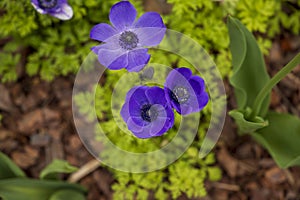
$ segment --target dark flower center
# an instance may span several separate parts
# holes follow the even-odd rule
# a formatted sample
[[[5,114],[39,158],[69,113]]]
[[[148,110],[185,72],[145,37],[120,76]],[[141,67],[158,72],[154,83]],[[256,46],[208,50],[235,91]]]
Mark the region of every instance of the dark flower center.
[[[131,50],[137,47],[139,40],[136,34],[130,31],[126,31],[122,33],[119,39],[119,44],[122,48],[127,50]]]
[[[57,0],[38,0],[39,6],[44,9],[49,9],[54,8],[57,4]]]
[[[141,116],[144,121],[151,122],[157,119],[158,115],[158,110],[150,104],[146,104],[142,106],[141,111]]]
[[[185,103],[188,99],[189,99],[190,95],[188,91],[185,87],[181,86],[177,86],[172,90],[171,94],[171,98],[178,103],[181,104]]]

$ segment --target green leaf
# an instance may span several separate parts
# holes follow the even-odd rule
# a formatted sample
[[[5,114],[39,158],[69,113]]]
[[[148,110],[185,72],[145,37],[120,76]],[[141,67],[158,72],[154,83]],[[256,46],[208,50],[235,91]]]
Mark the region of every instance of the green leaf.
[[[291,166],[300,165],[300,147],[299,143],[300,139],[300,120],[299,118],[289,114],[284,114],[272,112],[267,114],[266,118],[269,122],[269,126],[259,130],[251,135],[269,151],[273,158],[276,162],[281,168],[286,168]]]
[[[55,160],[47,166],[45,167],[47,168],[43,169],[40,175],[40,178],[43,179],[57,179],[59,173],[70,173],[74,172],[78,170],[78,168],[70,165],[67,161],[61,160]]]
[[[229,112],[229,114],[235,121],[238,127],[239,133],[242,134],[255,132],[257,130],[265,127],[268,126],[268,121],[265,121],[263,118],[256,116],[253,121],[248,121],[245,116],[247,116],[250,111],[249,109],[246,109],[246,112],[238,110],[233,110]]]
[[[155,191],[155,199],[159,200],[163,200],[168,199],[169,194],[164,191],[164,188],[165,187],[161,186],[156,190]]]
[[[26,177],[25,173],[14,163],[4,154],[0,152],[0,180],[3,179],[19,177]]]
[[[222,176],[222,172],[220,168],[218,167],[211,167],[207,169],[208,175],[210,181],[218,181],[220,180]]]
[[[61,190],[57,192],[52,195],[49,200],[64,200],[68,199],[75,200],[85,200],[85,196],[81,192],[74,190]]]
[[[211,153],[207,155],[204,159],[205,164],[207,165],[211,165],[215,163],[216,162],[215,155]]]
[[[61,190],[73,190],[80,193],[86,193],[85,189],[79,185],[75,184],[71,184],[58,181],[35,180],[23,178],[15,178],[9,179],[0,180],[0,198],[3,198],[3,200],[22,200],[26,199],[35,200],[48,200],[55,193]]]
[[[236,98],[238,106],[238,110],[243,110],[248,107],[252,108],[255,98],[259,92],[263,87],[270,79],[267,73],[266,68],[264,61],[263,56],[257,43],[254,37],[240,21],[234,18],[229,16],[227,25],[228,25],[230,40],[230,48],[232,56],[233,74],[229,81],[234,88]],[[259,116],[264,117],[268,110],[270,98],[269,94],[264,101],[259,112]]]

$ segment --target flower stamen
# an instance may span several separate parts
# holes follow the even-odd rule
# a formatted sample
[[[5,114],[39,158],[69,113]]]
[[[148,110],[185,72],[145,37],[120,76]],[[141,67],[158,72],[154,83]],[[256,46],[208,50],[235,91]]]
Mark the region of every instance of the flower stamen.
[[[39,6],[44,9],[49,9],[54,8],[57,4],[57,0],[38,0]]]
[[[181,86],[177,86],[172,90],[171,94],[171,98],[178,103],[181,104],[185,103],[189,99],[190,95],[187,89],[187,88]]]
[[[127,50],[131,50],[137,47],[137,46],[139,42],[139,40],[136,34],[130,31],[126,31],[122,33],[119,39],[119,44],[123,49]]]
[[[158,113],[157,109],[150,104],[146,104],[142,106],[141,111],[141,116],[144,121],[151,122],[157,119],[158,115]]]

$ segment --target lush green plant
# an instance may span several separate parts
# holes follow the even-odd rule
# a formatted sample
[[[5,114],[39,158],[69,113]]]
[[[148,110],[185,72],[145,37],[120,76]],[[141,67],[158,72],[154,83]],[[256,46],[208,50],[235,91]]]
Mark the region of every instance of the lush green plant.
[[[0,53],[1,64],[0,69],[1,82],[16,80],[17,76],[16,72],[16,68],[22,57],[26,56],[26,72],[30,75],[34,75],[39,74],[44,80],[53,80],[54,76],[65,75],[72,73],[76,73],[81,64],[90,51],[90,48],[96,44],[89,39],[89,34],[92,27],[100,21],[107,22],[107,17],[110,7],[118,0],[99,1],[101,0],[68,0],[69,4],[73,7],[74,12],[74,16],[71,20],[63,22],[55,18],[48,15],[42,15],[37,12],[30,3],[30,0],[20,0],[18,1],[4,0],[0,2],[0,9],[3,13],[0,19],[0,39],[7,40],[4,45],[3,49]],[[140,10],[140,1],[134,1]]]
[[[263,53],[267,55],[272,44],[271,39],[277,34],[279,34],[282,26],[295,34],[299,34],[300,26],[299,20],[300,16],[300,10],[295,7],[300,4],[299,0],[288,1],[282,0],[268,1],[270,0],[257,0],[221,1],[208,1],[196,0],[192,1],[170,0],[166,1],[174,5],[170,15],[165,16],[165,20],[168,24],[169,28],[179,31],[191,37],[201,44],[211,55],[215,56],[215,61],[222,75],[226,76],[230,73],[231,67],[231,56],[228,49],[229,45],[229,41],[227,29],[225,24],[222,20],[229,14],[235,16],[243,22],[249,30],[258,33],[257,36],[259,45]]]
[[[77,168],[70,166],[66,161],[56,160],[49,165],[42,171],[40,176],[41,180],[36,180],[27,178],[24,172],[16,165],[4,154],[0,152],[0,199],[7,200],[21,200],[25,199],[40,200],[63,200],[69,198],[76,200],[84,200],[85,196],[86,190],[80,186],[76,184],[72,184],[60,181],[57,178],[58,173],[69,173],[73,172],[77,170]]]
[[[295,34],[299,34],[300,28],[299,18],[300,16],[300,11],[296,9],[300,4],[300,0],[294,0],[286,1],[278,0],[274,1],[262,0],[256,1],[252,0],[248,1],[244,0],[241,0],[236,3],[237,16],[246,27],[251,31],[258,31],[261,33],[267,34],[269,36],[273,36],[280,31],[280,25],[289,30]],[[282,11],[285,10],[285,12]]]
[[[269,151],[279,166],[284,168],[295,165],[300,165],[300,149],[298,143],[300,136],[300,119],[289,114],[282,114],[269,111],[270,97],[271,89],[294,68],[300,63],[300,53],[289,63],[284,67],[271,79],[267,73],[262,54],[253,36],[240,21],[229,16],[228,21],[228,27],[231,40],[230,47],[232,55],[233,73],[230,81],[235,90],[235,95],[237,102],[237,109],[230,112],[230,114],[235,120],[242,134],[247,133],[251,135]]]
[[[36,12],[28,0],[13,1],[7,0],[0,1],[0,10],[2,10],[0,21],[0,38],[6,41],[0,53],[1,64],[0,71],[1,81],[3,82],[16,80],[17,76],[16,69],[23,55],[26,62],[26,70],[29,75],[34,75],[39,74],[43,79],[50,80],[59,75],[66,75],[70,73],[76,73],[83,60],[90,51],[90,47],[94,46],[95,43],[89,40],[89,32],[92,26],[100,21],[107,22],[107,16],[110,8],[117,0],[102,1],[98,0],[69,0],[70,5],[74,8],[74,18],[66,22],[62,22],[57,19],[47,15],[42,15]],[[179,31],[192,37],[211,53],[214,53],[216,63],[224,77],[230,72],[230,55],[228,49],[229,41],[226,28],[222,20],[228,13],[235,15],[251,30],[259,32],[266,35],[258,37],[259,44],[264,54],[267,54],[271,45],[270,38],[279,33],[281,25],[285,28],[291,30],[294,34],[298,34],[300,29],[299,16],[300,18],[300,11],[294,7],[300,4],[299,0],[290,1],[278,0],[272,2],[267,0],[249,1],[244,0],[236,1],[228,1],[220,2],[196,0],[192,1],[168,0],[173,6],[172,12],[164,17],[167,23],[169,28]],[[132,1],[141,12],[140,0]],[[284,13],[283,9],[289,11]]]
[[[215,167],[207,167],[215,162],[213,154],[211,154],[204,160],[197,159],[198,153],[197,148],[190,148],[184,156],[165,170],[143,174],[131,174],[120,172],[116,172],[118,183],[112,186],[115,191],[114,199],[132,199],[135,195],[137,199],[146,200],[149,196],[149,192],[153,192],[155,199],[162,200],[168,199],[170,196],[173,200],[177,198],[184,193],[190,198],[195,197],[201,197],[206,195],[206,191],[204,185],[204,180],[207,178],[214,181],[220,179],[221,175],[220,169]],[[201,167],[195,167],[198,163]]]

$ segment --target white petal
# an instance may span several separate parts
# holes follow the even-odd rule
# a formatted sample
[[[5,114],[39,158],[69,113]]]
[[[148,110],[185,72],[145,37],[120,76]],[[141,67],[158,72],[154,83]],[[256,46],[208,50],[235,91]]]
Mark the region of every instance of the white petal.
[[[42,9],[35,4],[31,2],[31,3],[36,10],[40,13],[42,14],[46,14],[47,12]]]
[[[51,14],[53,16],[59,19],[64,20],[68,20],[72,18],[73,16],[73,11],[72,7],[67,4],[63,4],[61,7],[61,11],[60,12]]]

